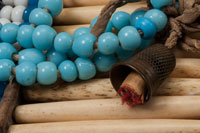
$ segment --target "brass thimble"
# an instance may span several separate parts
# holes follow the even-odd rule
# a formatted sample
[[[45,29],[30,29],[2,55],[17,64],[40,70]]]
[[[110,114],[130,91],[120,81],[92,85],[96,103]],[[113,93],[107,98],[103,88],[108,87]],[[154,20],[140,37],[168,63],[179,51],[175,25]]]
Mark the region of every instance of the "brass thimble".
[[[120,87],[128,75],[133,71],[139,74],[144,81],[144,104],[148,101],[155,91],[163,82],[170,74],[173,70],[175,68],[176,62],[175,56],[172,51],[163,45],[161,44],[156,44],[140,52],[128,60],[124,62],[114,65],[110,72],[110,76],[111,82],[116,91],[119,91]]]

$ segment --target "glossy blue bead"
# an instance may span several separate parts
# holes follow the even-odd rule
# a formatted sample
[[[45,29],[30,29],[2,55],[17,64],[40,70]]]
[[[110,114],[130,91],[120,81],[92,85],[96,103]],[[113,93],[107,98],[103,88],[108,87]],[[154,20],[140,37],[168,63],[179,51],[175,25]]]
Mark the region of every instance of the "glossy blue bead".
[[[1,59],[0,62],[0,82],[4,81],[8,81],[10,78],[12,74],[11,75],[11,70],[14,66],[15,68],[15,65],[11,60],[7,59]]]
[[[42,50],[48,50],[52,48],[53,47],[54,39],[56,35],[56,31],[52,28],[49,26],[45,25],[41,25],[37,27],[36,27],[34,31],[32,36],[33,44],[37,49]]]
[[[77,38],[76,37],[73,43],[72,49],[74,53],[78,56],[87,58],[93,55],[94,50],[93,46],[96,40],[96,37],[93,35],[89,33],[85,34]]]
[[[49,10],[52,16],[53,17],[54,17],[58,16],[61,12],[63,8],[63,1],[61,0],[39,0],[38,7],[41,8],[45,8]]]
[[[37,73],[36,68],[37,68],[35,64],[31,62],[24,62],[22,63],[16,67],[16,79],[18,83],[24,86],[29,86],[33,85],[36,81]]]
[[[164,12],[161,11],[161,10],[155,9],[151,9],[153,10],[150,10],[143,16],[152,20],[156,26],[157,30],[157,32],[159,32],[164,29],[167,23],[168,18],[167,17]]]
[[[118,47],[117,51],[116,52],[117,57],[119,61],[125,61],[131,57],[135,54],[135,51],[129,51],[122,49],[124,48]]]
[[[11,43],[12,44],[16,42],[16,40],[18,29],[19,28],[18,25],[12,23],[8,23],[4,25],[1,30],[1,40],[5,42]]]
[[[112,32],[112,26],[113,26],[111,21],[109,21],[105,30],[105,32]],[[94,26],[98,19],[98,17],[95,17],[92,21],[90,25],[90,29],[91,28]]]
[[[54,40],[54,46],[55,50],[61,53],[67,53],[70,49],[71,51],[73,40],[73,38],[69,33],[64,32],[57,34],[57,35]]]
[[[130,17],[130,22],[132,26],[135,26],[135,24],[140,18],[144,17],[144,16],[146,12],[147,11],[141,10],[137,10],[133,12]]]
[[[15,53],[17,53],[16,49],[10,44],[8,43],[3,43],[5,42],[1,43],[0,44],[0,59],[12,59],[12,55]]]
[[[148,40],[142,39],[142,43],[139,49],[139,50],[143,50],[147,48],[153,43],[154,39],[153,38]]]
[[[117,49],[119,46],[119,41],[118,37],[114,34],[110,32],[105,32],[107,33],[104,33],[99,37],[98,42],[98,49],[102,54],[107,55],[115,53]]]
[[[40,8],[37,8],[33,10],[30,14],[29,18],[29,22],[38,26],[39,25],[47,25],[51,26],[53,21],[52,18],[52,16],[47,12]]]
[[[156,34],[157,31],[156,26],[152,20],[148,18],[142,17],[144,18],[140,18],[136,23],[135,26],[137,29],[142,31],[143,32],[142,37],[144,39],[149,39],[153,38]]]
[[[119,11],[115,13],[114,14],[112,17],[112,23],[114,28],[118,30],[119,30],[124,27],[127,26],[131,25],[130,24],[130,15],[127,13],[123,11]]]
[[[57,68],[55,64],[51,62],[41,62],[43,63],[39,63],[37,66],[38,70],[37,75],[37,79],[40,84],[45,85],[50,85],[56,82],[57,78]]]
[[[108,55],[104,55],[99,52],[97,52],[94,56],[93,61],[94,59],[94,62],[96,65],[98,71],[101,72],[108,72],[117,61],[116,56],[115,58],[114,54]]]
[[[18,59],[19,64],[23,63],[24,62],[31,62],[35,64],[37,64],[41,62],[46,60],[46,56],[39,50],[35,48],[28,48],[30,49],[25,49],[19,52],[19,61]]]
[[[78,70],[78,73],[79,79],[84,80],[88,80],[92,78],[96,75],[96,70],[95,66],[90,59],[84,58],[80,58],[80,57],[76,59],[75,62],[76,66]]]
[[[58,66],[60,63],[67,59],[67,55],[62,53],[60,53],[56,51],[53,49],[51,50],[47,53],[47,57],[49,61],[53,62],[54,64]]]
[[[63,62],[59,65],[59,66],[58,68],[61,74],[61,78],[65,81],[68,82],[72,82],[76,80],[78,76],[78,74],[76,66],[72,61],[68,60],[67,60]]]
[[[39,0],[28,0],[28,5],[30,6],[31,5],[35,5],[33,6],[38,5]]]
[[[90,33],[91,29],[87,27],[81,27],[77,29],[76,29],[73,35],[73,37],[74,39],[84,34],[89,33]]]
[[[141,39],[140,35],[135,27],[131,26],[127,26],[123,28],[122,28],[118,34],[118,37],[120,41],[121,45],[124,50],[136,50],[139,46],[140,48],[141,43]]]
[[[165,6],[169,6],[172,5],[172,0],[150,0],[150,1],[154,8],[159,9]]]
[[[34,27],[30,25],[24,25],[20,27],[18,31],[17,38],[17,40],[21,47],[22,46],[24,48],[32,48],[33,46],[32,36],[34,29]]]
[[[18,26],[20,27],[24,25],[30,25],[32,23],[26,22],[22,23]]]
[[[37,8],[37,6],[29,6],[24,10],[23,14],[23,18],[24,22],[29,22],[29,18],[30,14],[31,13],[33,9]]]

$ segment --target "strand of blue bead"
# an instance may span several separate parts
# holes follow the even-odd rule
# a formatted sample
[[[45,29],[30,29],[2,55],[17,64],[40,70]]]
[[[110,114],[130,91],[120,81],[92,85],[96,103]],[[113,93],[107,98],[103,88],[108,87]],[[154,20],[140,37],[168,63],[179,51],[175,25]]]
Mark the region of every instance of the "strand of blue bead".
[[[7,81],[11,75],[11,70],[14,66],[10,63],[4,63],[7,58],[11,63],[12,55],[17,52],[10,43],[18,41],[21,46],[26,49],[19,52],[19,58],[18,62],[19,64],[16,68],[16,79],[21,85],[28,86],[33,85],[37,80],[40,84],[47,85],[55,83],[58,77],[57,71],[59,71],[62,79],[67,82],[71,82],[77,79],[86,80],[93,78],[96,73],[96,69],[101,72],[107,72],[116,62],[125,60],[132,56],[136,51],[144,49],[152,44],[155,34],[163,29],[167,22],[167,16],[161,11],[157,9],[153,9],[148,11],[140,10],[135,11],[130,15],[124,12],[117,12],[112,16],[112,20],[109,22],[105,31],[98,39],[90,33],[91,29],[99,18],[97,16],[91,23],[90,28],[82,27],[76,30],[73,36],[67,33],[62,33],[56,34],[55,30],[50,27],[52,23],[52,17],[54,17],[60,13],[62,9],[62,0],[48,1],[50,0],[39,0],[38,7],[31,12],[29,16],[29,22],[37,26],[36,28],[31,25],[23,25],[20,27],[16,27],[12,25],[8,25],[8,27],[12,27],[9,32],[13,33],[8,37],[11,39],[7,39],[5,30],[1,30],[0,36],[3,41],[10,41],[1,47],[0,43],[0,72],[3,75],[5,70],[9,72],[8,75],[1,76],[0,77],[0,81]],[[118,36],[111,32],[113,27],[119,31]],[[95,52],[94,47],[95,43],[97,43],[98,52]],[[67,58],[72,59],[76,58],[74,62],[67,60]],[[41,51],[47,51],[46,55]],[[45,61],[47,57],[49,61]],[[92,57],[92,60],[88,59]]]

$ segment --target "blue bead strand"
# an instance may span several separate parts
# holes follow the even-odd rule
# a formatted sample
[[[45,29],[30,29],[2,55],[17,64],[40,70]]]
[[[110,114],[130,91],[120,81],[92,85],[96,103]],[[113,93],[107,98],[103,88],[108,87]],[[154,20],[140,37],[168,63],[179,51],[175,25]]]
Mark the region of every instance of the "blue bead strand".
[[[101,35],[100,36],[98,40],[98,49],[101,53],[105,55],[109,55],[115,53],[117,49],[119,46],[119,41],[118,37],[114,34],[110,32],[106,32],[108,33],[104,33]]]
[[[51,62],[42,62],[38,64],[37,67],[38,68],[37,77],[38,82],[43,85],[50,85],[56,82],[57,78],[57,68],[55,64]]]
[[[88,58],[93,55],[94,51],[94,44],[96,41],[96,37],[92,34],[89,33],[85,34],[77,38],[76,37],[73,43],[72,49],[74,53],[78,56],[85,58]]]
[[[119,31],[121,29],[126,26],[129,26],[130,24],[130,15],[128,13],[121,11],[114,13],[114,15],[112,17],[112,21],[113,27]]]
[[[39,25],[47,25],[51,26],[53,22],[52,17],[49,13],[44,10],[40,8],[35,8],[30,14],[29,18],[29,22],[38,26]]]
[[[72,82],[76,80],[78,76],[78,74],[76,66],[72,61],[68,60],[67,60],[63,62],[59,65],[59,66],[58,68],[61,74],[61,78],[65,81],[68,82]]]
[[[33,44],[35,47],[36,48],[40,50],[50,50],[53,46],[54,39],[56,35],[56,31],[54,29],[47,25],[39,25],[41,26],[37,26],[34,31],[32,35]]]
[[[29,86],[33,85],[36,81],[37,74],[36,69],[37,68],[35,64],[31,62],[24,62],[22,63],[16,67],[16,78],[17,82],[24,86]]]
[[[141,18],[136,22],[135,27],[138,29],[136,30],[141,30],[143,34],[142,33],[142,38],[145,39],[149,39],[153,38],[156,34],[157,31],[156,26],[152,20],[148,18],[142,17],[144,18]]]
[[[162,10],[155,9],[151,9],[153,10],[149,10],[149,11],[145,13],[144,17],[151,19],[154,23],[156,25],[157,31],[158,32],[162,31],[165,27],[167,23],[167,17],[164,12],[160,11]]]
[[[80,57],[76,59],[75,62],[78,72],[78,76],[80,80],[88,80],[92,78],[96,75],[96,70],[95,66],[91,60],[86,58],[82,58]]]
[[[123,28],[122,28],[118,34],[118,37],[120,41],[121,45],[121,46],[124,50],[128,50],[131,51],[135,50],[140,47],[141,43],[141,38],[139,33],[135,27],[131,26],[127,26]]]

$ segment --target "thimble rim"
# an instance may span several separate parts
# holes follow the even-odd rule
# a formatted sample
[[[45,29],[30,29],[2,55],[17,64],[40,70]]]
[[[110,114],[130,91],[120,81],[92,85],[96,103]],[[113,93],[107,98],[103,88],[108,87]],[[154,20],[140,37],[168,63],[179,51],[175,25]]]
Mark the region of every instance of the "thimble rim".
[[[109,76],[110,74],[110,80],[112,85],[116,91],[118,91],[121,85],[130,72],[134,71],[135,72],[139,74],[145,82],[145,95],[144,93],[145,100],[144,98],[145,103],[149,101],[152,95],[152,91],[150,86],[151,85],[147,84],[146,79],[144,75],[141,71],[130,64],[128,63],[119,63],[115,65],[114,65],[110,71]],[[120,75],[116,75],[118,76],[116,79],[114,72],[115,74],[115,71],[119,70],[119,68],[121,72],[122,71],[124,70],[126,71],[122,73],[124,74],[120,76],[123,76],[119,78]],[[122,68],[119,67],[124,67]],[[125,70],[125,69],[126,69],[128,70]]]

